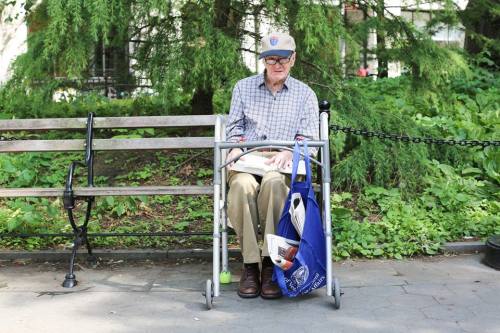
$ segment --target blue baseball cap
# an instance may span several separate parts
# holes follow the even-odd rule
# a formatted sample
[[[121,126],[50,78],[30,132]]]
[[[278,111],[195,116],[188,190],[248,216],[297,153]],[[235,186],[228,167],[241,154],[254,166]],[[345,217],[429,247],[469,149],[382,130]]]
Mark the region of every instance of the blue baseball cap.
[[[261,40],[261,52],[258,59],[260,59],[271,56],[276,56],[286,58],[290,57],[295,50],[296,45],[294,39],[289,34],[277,32],[273,32],[266,36]]]

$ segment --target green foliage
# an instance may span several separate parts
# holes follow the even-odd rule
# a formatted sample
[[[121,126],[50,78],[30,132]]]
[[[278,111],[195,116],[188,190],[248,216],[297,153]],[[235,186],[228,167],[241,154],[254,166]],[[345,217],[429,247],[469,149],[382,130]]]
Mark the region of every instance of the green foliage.
[[[414,87],[426,90],[431,90],[447,85],[451,79],[467,73],[467,64],[461,51],[448,47],[442,47],[432,40],[432,35],[443,25],[455,26],[459,25],[458,13],[454,4],[451,0],[441,1],[436,5],[443,9],[433,12],[432,18],[425,27],[417,27],[400,16],[395,15],[387,1],[359,0],[353,2],[365,13],[366,18],[359,22],[347,22],[347,29],[351,34],[352,38],[349,42],[349,47],[354,50],[354,54],[358,54],[356,47],[363,48],[370,33],[376,33],[378,44],[372,49],[364,49],[367,58],[377,57],[378,61],[378,76],[387,77],[387,70],[389,62],[397,61],[402,63],[407,73],[411,75],[411,80]],[[358,58],[354,57],[351,61],[346,63],[349,72],[353,73],[360,66]]]
[[[318,96],[323,96],[334,93],[339,89],[342,75],[342,69],[340,55],[338,48],[338,42],[340,38],[350,38],[346,31],[338,8],[329,5],[324,1],[281,1],[282,5],[286,14],[280,22],[284,29],[288,29],[296,41],[297,51],[297,60],[293,70],[293,75],[309,85],[317,92]]]
[[[445,241],[461,240],[465,237],[482,238],[500,232],[498,167],[500,163],[498,148],[463,148],[459,147],[404,144],[332,133],[333,181],[340,193],[333,195],[332,218],[336,243],[335,255],[340,258],[355,256],[375,257],[379,256],[399,258],[419,254],[434,254]],[[498,73],[488,73],[481,69],[473,68],[470,76],[453,80],[449,86],[433,93],[415,93],[406,77],[375,82],[354,80],[346,88],[344,97],[336,101],[331,121],[345,125],[392,133],[426,137],[439,137],[458,140],[499,140],[499,92],[500,82]]]
[[[475,69],[469,78],[461,78],[445,89],[433,93],[415,94],[410,81],[404,77],[373,82],[368,80],[353,80],[346,85],[343,94],[333,102],[332,123],[375,131],[424,137],[439,137],[458,140],[498,140],[500,124],[498,114],[500,102],[499,94],[500,82],[498,74],[484,75],[484,71]],[[434,159],[454,165],[477,167],[485,171],[482,176],[494,181],[498,186],[498,175],[499,155],[498,149],[462,148],[449,146],[404,144],[385,140],[361,138],[357,136],[332,133],[333,181],[336,187],[349,190],[361,188],[369,184],[387,187],[398,186],[404,194],[417,193],[422,189],[423,179],[430,171],[428,161]]]
[[[122,49],[130,40],[135,41],[133,53],[125,61],[124,68],[130,66],[136,75],[148,78],[161,105],[167,109],[182,107],[191,104],[194,111],[224,113],[228,111],[229,96],[236,81],[251,74],[243,62],[242,51],[254,52],[245,48],[247,38],[261,38],[248,28],[248,22],[253,21],[253,15],[281,30],[289,30],[296,40],[298,56],[293,74],[312,86],[320,96],[341,94],[343,71],[338,44],[341,38],[349,45],[350,51],[345,59],[348,74],[359,65],[358,50],[362,49],[369,33],[376,29],[381,42],[378,48],[366,51],[369,56],[376,55],[384,66],[390,61],[402,61],[411,74],[413,84],[425,90],[446,86],[454,77],[467,72],[464,59],[460,52],[438,46],[429,36],[440,23],[457,24],[458,18],[451,1],[444,1],[444,10],[433,18],[426,29],[418,30],[412,24],[392,14],[382,1],[361,0],[354,2],[364,11],[376,14],[361,22],[349,23],[342,16],[339,8],[329,1],[293,0],[271,0],[252,2],[235,0],[207,1],[169,1],[45,0],[38,4],[30,0],[26,6],[29,13],[27,18],[32,28],[28,43],[28,52],[17,59],[13,66],[12,84],[7,84],[6,89],[15,90],[19,97],[37,95],[40,101],[49,102],[55,89],[68,86],[81,89],[89,75],[95,50],[103,45],[109,49]],[[65,77],[72,82],[56,81],[54,77]],[[130,76],[127,69],[119,75]],[[388,49],[383,40],[392,45]]]
[[[467,62],[459,50],[448,48],[439,47],[429,36],[424,36],[419,39],[418,43],[406,44],[399,50],[391,50],[394,52],[399,52],[407,57],[398,56],[403,59],[407,69],[411,71],[414,87],[426,90],[432,90],[447,86],[451,81],[456,79],[461,76],[469,75]]]
[[[433,161],[432,164],[436,167],[433,174],[426,178],[427,187],[420,198],[421,204],[432,214],[436,216],[436,222],[441,218],[441,223],[446,224],[446,238],[454,240],[467,236],[484,237],[499,231],[500,226],[499,203],[500,196],[499,187],[487,180],[481,180],[481,170],[476,168],[465,168],[459,174],[455,168]]]
[[[41,232],[45,232],[49,230],[55,230],[63,224],[63,219],[59,208],[60,204],[60,201],[52,202],[46,199],[36,198],[31,198],[29,199],[17,199],[10,201],[9,200],[5,206],[0,207],[0,214],[1,220],[0,227],[0,231],[15,231],[20,233]]]
[[[361,221],[354,219],[352,213],[348,214],[344,209],[341,215],[337,214],[339,203],[334,202],[332,215],[336,244],[334,255],[343,258],[354,256],[376,257],[381,256],[398,258],[419,253],[436,254],[439,248],[442,233],[438,226],[433,225],[423,210],[413,204],[404,202],[397,190],[388,190],[377,187],[368,187],[358,200],[357,204],[363,207]]]
[[[451,167],[436,163],[445,173],[429,177],[427,181],[429,185],[420,198],[404,200],[397,189],[388,190],[380,187],[367,187],[354,203],[351,199],[351,195],[333,195],[332,200],[332,221],[336,246],[333,254],[339,258],[356,256],[373,257],[383,256],[400,259],[404,256],[410,256],[420,254],[436,254],[444,241],[460,240],[464,237],[484,237],[500,232],[500,209],[498,192],[492,195],[484,192],[485,183],[468,176],[459,176]],[[354,204],[358,207],[357,212],[350,208]]]
[[[466,9],[459,13],[462,22],[466,32],[465,47],[468,52],[473,55],[479,55],[487,53],[492,61],[490,62],[483,62],[481,65],[485,68],[498,69],[500,57],[500,46],[498,42],[500,35],[498,28],[494,28],[500,24],[500,6],[496,0],[472,0],[467,3]]]
[[[425,100],[421,98],[416,98],[416,103],[421,105],[422,109],[415,112],[415,118],[418,126],[425,128],[436,130],[441,136],[452,139],[461,140],[465,139],[472,140],[500,140],[500,119],[499,115],[500,105],[500,76],[496,73],[489,73],[481,69],[475,68],[470,78],[457,80],[439,96],[436,94]],[[466,163],[473,167],[483,170],[482,177],[491,181],[497,185],[500,184],[500,180],[498,171],[500,163],[500,153],[497,149],[490,147],[483,150],[479,149],[467,149],[467,155],[461,154],[461,159],[457,153],[454,157],[454,163],[467,167]]]
[[[5,187],[23,188],[26,187],[63,187],[64,182],[70,161],[75,158],[75,154],[27,154],[8,155],[4,154],[0,154],[0,186]],[[0,207],[0,216],[3,216],[0,223],[0,231],[33,232],[45,232],[48,230],[56,230],[65,222],[60,208],[61,204],[60,199],[55,200],[49,200],[45,198],[21,198],[23,199],[2,200]]]
[[[415,191],[418,187],[421,176],[426,173],[425,159],[429,156],[428,147],[387,141],[381,141],[377,139],[369,139],[332,133],[332,153],[334,158],[333,177],[334,185],[348,189],[354,189],[363,187],[370,183],[382,186],[398,186],[404,191]],[[403,113],[407,107],[404,92],[409,86],[408,81],[404,78],[392,80],[380,80],[375,82],[356,80],[346,87],[342,97],[334,101],[333,105],[334,111],[331,122],[352,127],[397,134],[406,134],[412,136],[423,136],[410,115]]]
[[[23,91],[19,89],[0,89],[0,118],[39,118],[43,117],[47,118],[66,117],[86,117],[89,112],[93,112],[98,116],[131,116],[154,115],[183,114],[187,112],[188,107],[167,108],[160,97],[150,96],[142,96],[132,99],[114,99],[112,100],[94,93],[77,96],[68,101],[56,102],[51,101],[51,96],[48,97],[46,92],[38,91],[32,93],[28,95]]]
[[[0,174],[0,185],[4,187],[62,187],[64,183],[68,167],[71,161],[75,158],[76,154],[36,153],[26,153],[22,154],[12,155],[0,154],[0,168],[2,171]]]
[[[110,45],[109,34],[112,29],[118,30],[118,35],[124,37],[123,33],[128,27],[128,23],[131,18],[130,1],[74,0],[61,1],[57,0],[46,0],[46,9],[49,20],[47,27],[44,31],[43,59],[56,59],[57,66],[70,77],[80,77],[87,70],[90,59],[88,55],[92,53],[96,44],[102,39]]]
[[[212,199],[206,196],[194,197],[183,197],[168,195],[149,197],[136,196],[128,197],[96,197],[89,225],[89,232],[144,232],[167,231],[207,231],[211,229],[212,210]],[[207,151],[197,152],[197,169],[190,164],[191,152],[186,150],[175,153],[157,153],[153,158],[141,156],[136,160],[129,154],[125,162],[120,154],[108,156],[97,154],[95,171],[103,173],[96,176],[96,186],[113,185],[133,186],[146,183],[152,184],[181,185],[197,183],[201,185],[209,183],[212,177],[211,162]],[[3,199],[0,203],[0,232],[33,233],[72,233],[61,199],[31,198],[21,199]],[[0,155],[0,187],[63,187],[69,162],[82,157],[75,154],[34,154]],[[141,246],[160,247],[181,245],[188,246],[194,242],[207,242],[206,236],[185,239],[124,237],[120,238],[100,238],[92,239],[92,244],[103,247],[118,246]],[[35,249],[62,245],[71,246],[70,240],[59,237],[53,238],[32,238],[22,239],[0,238],[0,247]],[[86,206],[85,202],[79,201],[74,215],[79,223],[83,223]],[[75,187],[85,181],[85,171],[78,169],[75,181]],[[147,128],[142,135],[152,134]]]

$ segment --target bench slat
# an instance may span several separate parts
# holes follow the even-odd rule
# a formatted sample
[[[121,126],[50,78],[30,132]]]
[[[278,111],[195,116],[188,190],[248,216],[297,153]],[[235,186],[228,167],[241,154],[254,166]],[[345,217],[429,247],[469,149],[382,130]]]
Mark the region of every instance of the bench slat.
[[[104,187],[86,188],[76,187],[74,190],[75,196],[85,197],[92,196],[105,196],[156,195],[213,195],[213,186],[142,186],[140,187]],[[0,189],[0,197],[63,197],[63,188],[20,188],[6,189]]]
[[[0,197],[58,197],[62,197],[63,193],[63,188],[11,188],[7,189],[3,188],[0,191]]]
[[[94,128],[98,129],[115,128],[153,128],[184,127],[214,126],[217,115],[190,115],[188,116],[149,116],[127,117],[98,117],[94,118]],[[87,118],[47,118],[45,119],[26,119],[0,120],[0,131],[40,130],[86,129]]]
[[[214,137],[177,137],[175,138],[154,138],[132,139],[98,139],[94,140],[94,150],[102,151],[121,150],[152,150],[171,149],[194,148],[214,148]]]
[[[149,138],[127,139],[93,139],[93,149],[99,151],[134,150],[154,150],[171,149],[194,148],[213,148],[214,142],[214,137],[178,137],[174,138]],[[74,139],[72,140],[29,140],[7,141],[0,141],[0,152],[51,152],[84,151],[84,139]]]
[[[98,117],[94,119],[94,128],[149,128],[172,127],[187,127],[210,126],[215,126],[216,115],[191,115],[189,116],[159,116],[137,117]]]
[[[0,131],[8,131],[31,130],[44,130],[67,129],[85,129],[87,120],[86,118],[47,118],[43,119],[22,119],[4,120],[0,120]]]
[[[84,144],[85,140],[81,139],[72,139],[68,140],[24,140],[4,141],[0,141],[0,152],[45,152],[68,151],[80,151],[84,150]]]

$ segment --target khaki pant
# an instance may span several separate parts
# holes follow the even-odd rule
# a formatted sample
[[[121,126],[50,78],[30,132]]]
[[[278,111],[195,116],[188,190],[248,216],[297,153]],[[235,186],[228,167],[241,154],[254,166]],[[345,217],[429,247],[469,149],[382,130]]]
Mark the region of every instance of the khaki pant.
[[[245,263],[259,263],[261,260],[261,256],[269,256],[265,235],[270,234],[274,234],[279,222],[286,198],[288,194],[290,181],[288,177],[278,172],[268,172],[262,178],[251,174],[231,171],[230,170],[228,178],[229,191],[227,200],[228,202],[228,217],[239,239],[243,257]],[[264,242],[261,253],[258,243],[258,234],[259,228],[264,237]]]

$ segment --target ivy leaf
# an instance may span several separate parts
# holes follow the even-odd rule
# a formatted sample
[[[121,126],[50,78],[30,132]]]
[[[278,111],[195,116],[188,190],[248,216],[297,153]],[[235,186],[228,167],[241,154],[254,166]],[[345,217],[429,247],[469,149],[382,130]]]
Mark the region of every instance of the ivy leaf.
[[[125,214],[126,210],[123,204],[121,203],[117,205],[114,210],[118,216],[121,216]]]
[[[115,201],[114,198],[115,197],[109,196],[105,198],[106,203],[110,206],[113,206]]]
[[[7,230],[10,232],[14,231],[20,224],[20,222],[18,218],[12,218],[8,220],[7,225]]]

